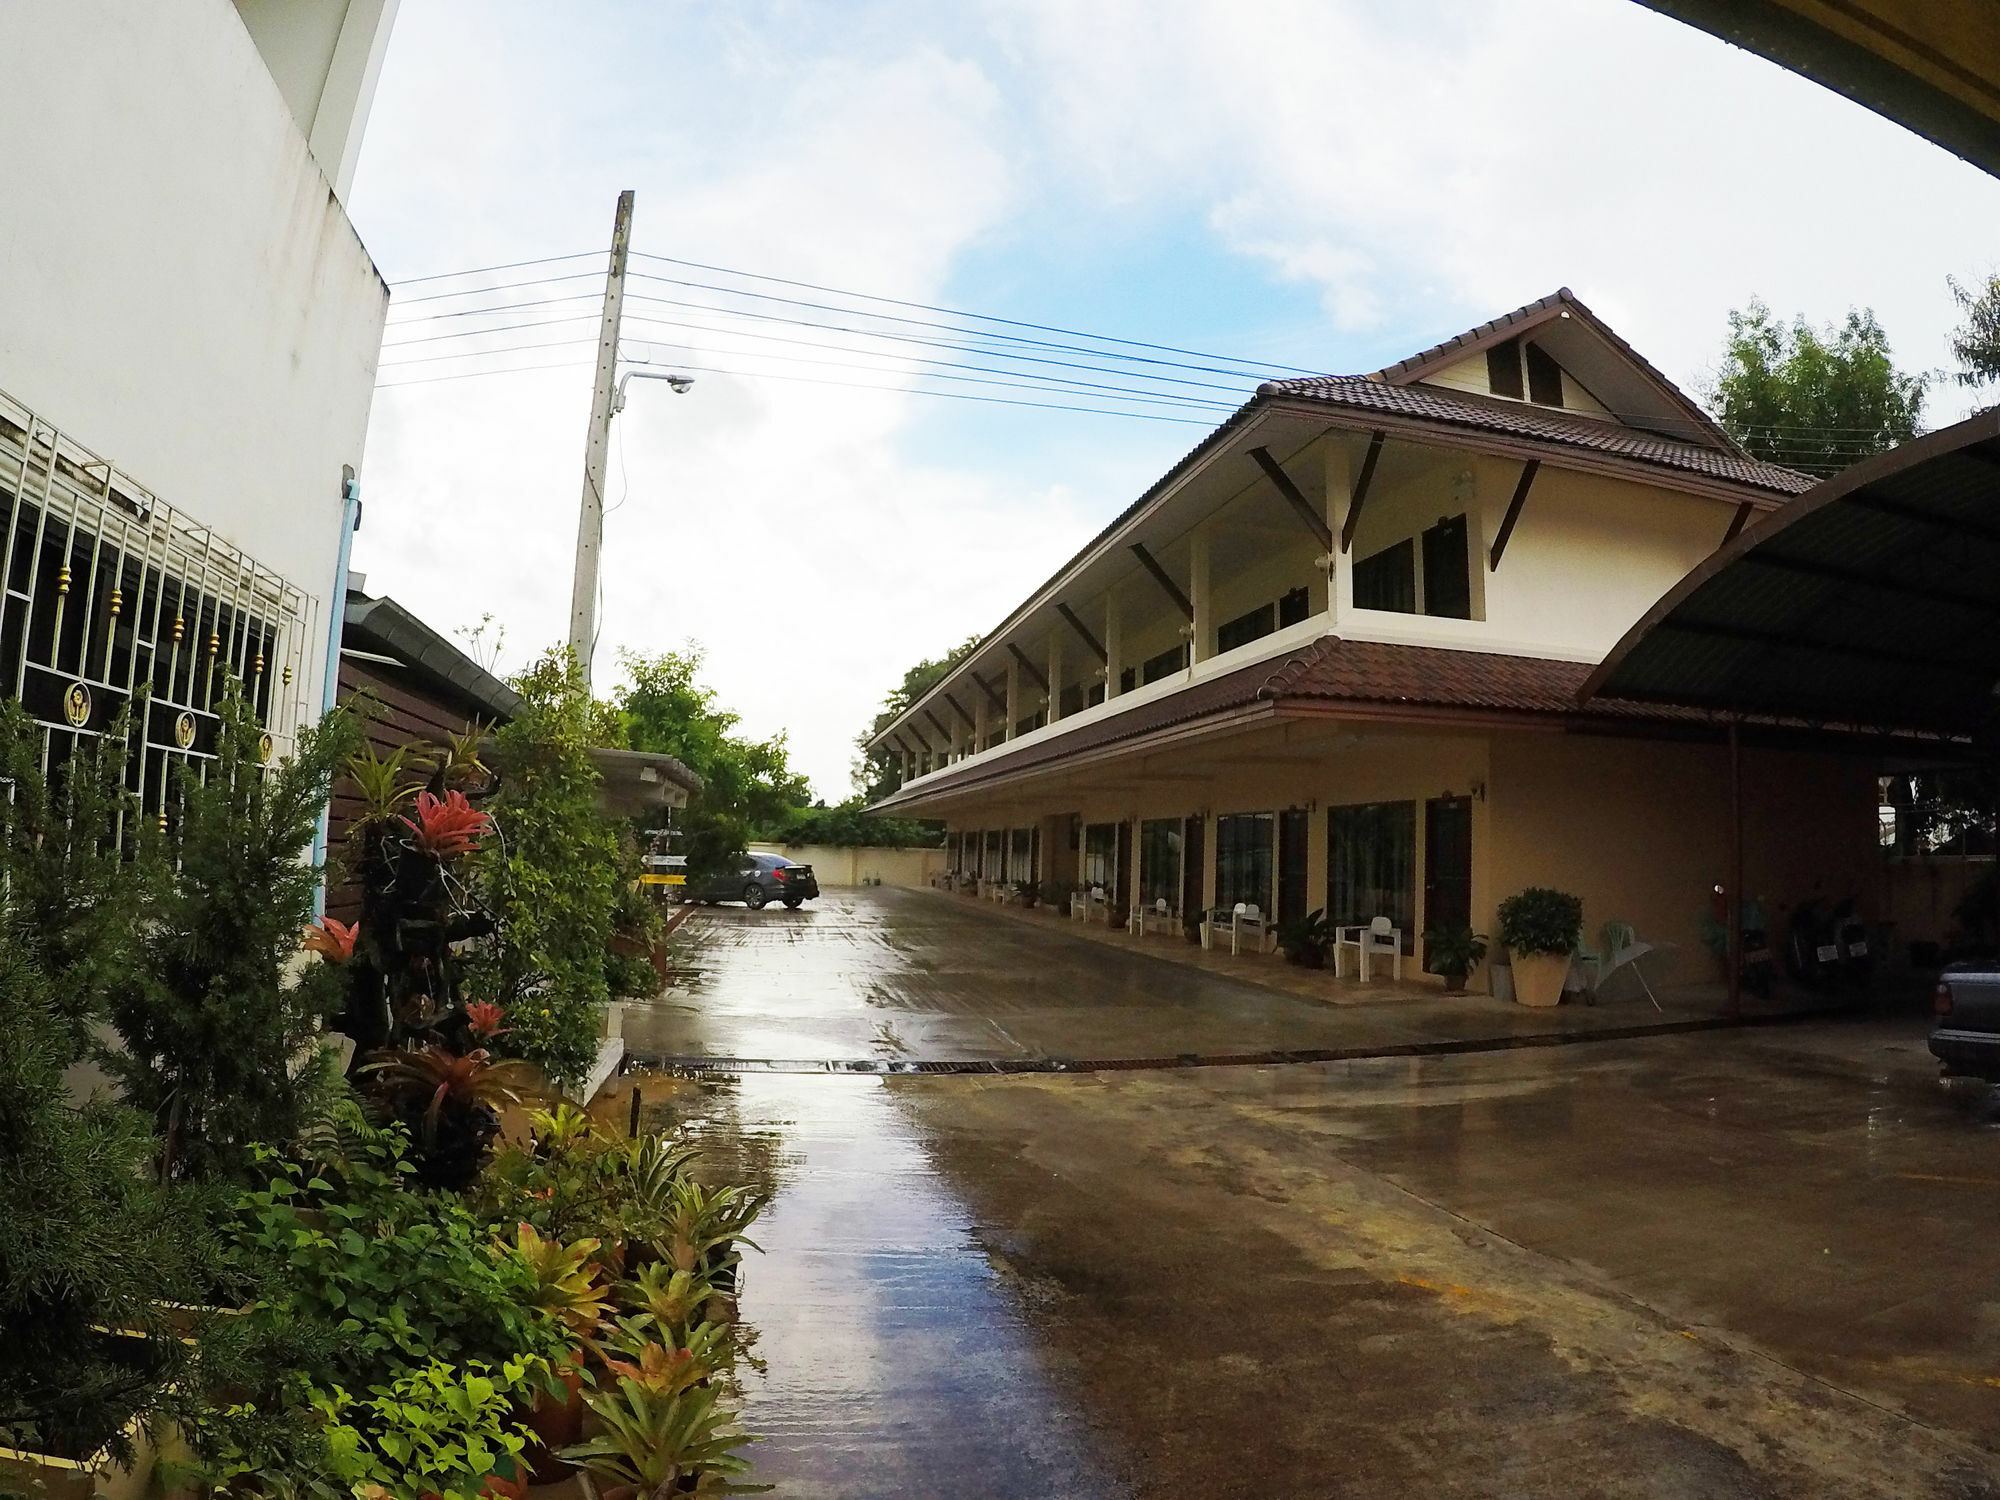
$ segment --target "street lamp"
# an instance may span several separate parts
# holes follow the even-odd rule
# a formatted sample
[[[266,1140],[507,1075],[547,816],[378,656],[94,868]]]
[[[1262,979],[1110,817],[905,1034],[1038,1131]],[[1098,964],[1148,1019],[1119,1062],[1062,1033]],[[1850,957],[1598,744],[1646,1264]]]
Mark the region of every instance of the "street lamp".
[[[615,415],[624,409],[627,399],[627,386],[632,378],[659,379],[667,381],[675,394],[686,394],[695,382],[693,377],[678,373],[632,369],[628,369],[619,379],[609,413]]]

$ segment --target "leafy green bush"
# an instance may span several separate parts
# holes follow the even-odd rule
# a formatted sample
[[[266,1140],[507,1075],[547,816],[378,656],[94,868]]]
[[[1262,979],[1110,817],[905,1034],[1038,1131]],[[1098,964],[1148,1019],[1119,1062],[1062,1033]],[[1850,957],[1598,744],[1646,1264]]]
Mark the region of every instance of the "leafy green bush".
[[[325,1020],[344,1006],[342,980],[325,965],[296,968],[301,931],[312,918],[318,875],[305,858],[335,777],[359,737],[352,717],[340,711],[301,731],[295,753],[272,769],[262,765],[263,729],[232,678],[221,697],[216,754],[203,780],[185,771],[173,783],[180,814],[170,825],[167,852],[173,867],[145,921],[144,956],[114,1000],[111,1016],[124,1045],[103,1059],[131,1102],[154,1117],[163,1136],[162,1156],[171,1175],[217,1178],[246,1170],[252,1141],[292,1141],[324,1104],[332,1077],[324,1065],[310,1063]]]
[[[576,1083],[595,1061],[601,1013],[610,996],[605,963],[628,866],[615,827],[597,809],[598,776],[589,753],[603,726],[573,656],[566,648],[550,651],[513,682],[525,705],[519,716],[495,732],[495,759],[503,784],[490,806],[503,834],[502,845],[481,855],[482,881],[499,925],[497,948],[467,986],[506,1008],[510,1030],[506,1050],[536,1063],[557,1083]]]
[[[1488,945],[1484,936],[1476,933],[1467,925],[1450,926],[1435,926],[1425,931],[1424,937],[1431,969],[1438,974],[1462,978],[1471,972],[1486,955]]]
[[[1499,907],[1499,935],[1509,952],[1515,956],[1565,956],[1574,952],[1581,942],[1583,923],[1582,898],[1548,888],[1530,887],[1504,900]]]
[[[67,1096],[63,1071],[78,1058],[72,1019],[54,1001],[31,939],[10,913],[0,920],[0,1426],[31,1436],[35,1445],[79,1458],[118,1431],[129,1418],[156,1410],[188,1365],[189,1351],[175,1339],[150,1340],[150,1358],[137,1362],[121,1357],[98,1329],[160,1330],[160,1301],[195,1301],[215,1252],[192,1190],[157,1182],[157,1143],[143,1114],[100,1098],[73,1106]]]
[[[316,1404],[328,1421],[329,1468],[358,1493],[377,1485],[396,1500],[419,1500],[432,1495],[449,1500],[477,1500],[490,1474],[514,1478],[527,1437],[510,1417],[511,1393],[524,1389],[527,1362],[516,1360],[496,1369],[476,1360],[458,1368],[436,1360],[372,1389],[369,1398],[356,1401],[340,1390],[318,1396]]]
[[[1321,964],[1335,937],[1334,924],[1326,917],[1323,909],[1316,909],[1301,917],[1290,919],[1278,925],[1275,936],[1280,950],[1290,963],[1305,965]]]

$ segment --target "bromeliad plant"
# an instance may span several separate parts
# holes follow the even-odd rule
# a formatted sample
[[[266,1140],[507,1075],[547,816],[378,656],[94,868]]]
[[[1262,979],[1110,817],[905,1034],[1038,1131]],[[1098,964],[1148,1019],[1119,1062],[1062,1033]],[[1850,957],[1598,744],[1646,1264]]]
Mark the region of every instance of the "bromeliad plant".
[[[712,1385],[699,1384],[698,1364],[652,1344],[636,1363],[616,1362],[617,1387],[592,1393],[585,1399],[604,1430],[597,1437],[564,1451],[564,1457],[582,1464],[586,1494],[597,1500],[599,1479],[630,1487],[635,1500],[667,1500],[677,1494],[707,1495],[760,1492],[771,1487],[737,1484],[731,1477],[747,1472],[750,1464],[736,1451],[755,1439],[736,1425],[734,1413],[720,1403],[720,1392]]]
[[[486,1163],[500,1127],[499,1105],[520,1102],[522,1091],[534,1087],[533,1070],[520,1060],[493,1061],[482,1047],[459,1056],[442,1045],[433,1044],[379,1054],[362,1070],[386,1116],[408,1127],[417,1145],[416,1178],[428,1187],[458,1191],[470,1186]]]
[[[1326,955],[1335,938],[1335,925],[1326,917],[1323,909],[1316,909],[1302,917],[1291,919],[1279,925],[1276,932],[1278,946],[1288,962],[1311,968],[1323,967]]]
[[[493,779],[478,758],[478,725],[442,749],[420,744],[400,746],[383,757],[370,745],[346,761],[345,774],[360,793],[364,813],[350,831],[350,855],[361,890],[361,937],[348,973],[348,1002],[344,1027],[364,1053],[387,1046],[445,1042],[466,1051],[468,1018],[459,944],[491,934],[496,927],[471,878],[470,859],[495,831],[491,816],[473,804],[493,791]]]

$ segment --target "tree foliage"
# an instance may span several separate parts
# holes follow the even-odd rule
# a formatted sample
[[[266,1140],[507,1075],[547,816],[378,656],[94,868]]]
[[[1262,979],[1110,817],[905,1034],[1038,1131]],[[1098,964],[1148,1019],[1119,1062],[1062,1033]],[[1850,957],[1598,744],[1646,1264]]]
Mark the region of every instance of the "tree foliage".
[[[901,683],[889,692],[867,730],[856,740],[861,752],[854,769],[854,786],[865,804],[876,802],[898,790],[902,782],[901,758],[893,747],[870,748],[870,742],[965,659],[977,645],[980,638],[974,635],[937,659],[923,659],[905,673]]]
[[[802,846],[845,847],[935,847],[943,841],[941,825],[929,821],[868,816],[864,800],[858,795],[831,807],[823,803],[790,809],[783,824],[766,834],[772,841]]]
[[[154,1117],[163,1133],[163,1157],[178,1175],[231,1175],[247,1168],[252,1143],[290,1141],[317,1111],[329,1079],[311,1060],[324,1022],[345,1004],[342,983],[319,965],[297,966],[301,930],[312,920],[319,875],[306,857],[336,776],[360,739],[353,716],[341,710],[300,731],[293,754],[272,768],[263,765],[263,728],[232,679],[221,697],[215,754],[203,777],[184,765],[173,784],[179,812],[166,841],[171,867],[146,925],[144,955],[111,1007],[123,1048],[106,1053],[105,1064],[132,1103]]]
[[[574,655],[566,647],[550,650],[511,683],[523,700],[522,712],[493,735],[501,786],[489,805],[503,837],[479,856],[486,899],[498,922],[497,951],[469,986],[507,1009],[510,1049],[536,1062],[558,1083],[582,1079],[595,1059],[599,1017],[609,997],[605,960],[623,887],[637,872],[614,824],[597,809],[599,778],[589,753],[610,727],[588,693]]]
[[[620,659],[631,681],[616,692],[614,704],[622,740],[632,748],[675,756],[704,781],[679,820],[690,879],[696,881],[731,871],[751,838],[784,825],[791,810],[809,800],[807,779],[790,769],[784,734],[756,741],[737,733],[738,716],[718,705],[715,692],[700,681],[703,652],[692,643],[683,650],[649,654],[625,652]]]
[[[1951,277],[1946,279],[1964,320],[1953,333],[1951,348],[1961,367],[1954,377],[1961,386],[1976,387],[2000,378],[2000,273],[1986,277],[1976,289],[1969,289]]]
[[[1896,370],[1885,334],[1871,310],[1850,310],[1843,324],[1817,330],[1801,316],[1788,325],[1777,319],[1761,300],[1753,299],[1747,311],[1732,309],[1723,365],[1711,396],[1711,406],[1724,428],[1757,458],[1823,477],[1913,438],[1921,421],[1926,382]]]

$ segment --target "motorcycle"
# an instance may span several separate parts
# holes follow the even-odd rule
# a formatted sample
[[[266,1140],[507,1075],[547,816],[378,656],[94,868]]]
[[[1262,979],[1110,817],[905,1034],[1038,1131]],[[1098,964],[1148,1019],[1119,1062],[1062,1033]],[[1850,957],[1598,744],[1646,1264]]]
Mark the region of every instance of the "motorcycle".
[[[1774,964],[1767,929],[1767,919],[1760,900],[1747,896],[1741,903],[1740,915],[1742,951],[1739,967],[1742,988],[1762,998],[1768,998],[1772,987]],[[1727,925],[1728,899],[1723,887],[1719,884],[1712,888],[1709,910],[1701,923],[1703,940],[1727,971],[1728,929]]]
[[[1875,958],[1869,944],[1866,925],[1855,914],[1856,898],[1850,895],[1842,900],[1832,911],[1832,924],[1844,975],[1857,986],[1865,985],[1874,968]]]
[[[1794,909],[1789,924],[1785,956],[1787,969],[1793,979],[1810,989],[1824,991],[1832,988],[1845,977],[1836,926],[1823,912],[1818,897],[1800,902]]]

